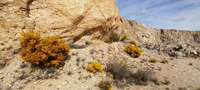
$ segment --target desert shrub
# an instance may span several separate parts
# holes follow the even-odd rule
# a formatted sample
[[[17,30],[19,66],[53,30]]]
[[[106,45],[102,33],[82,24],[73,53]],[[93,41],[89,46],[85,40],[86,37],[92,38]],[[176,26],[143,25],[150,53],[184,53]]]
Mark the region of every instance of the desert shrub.
[[[134,82],[138,85],[147,85],[149,80],[150,82],[152,79],[152,73],[147,71],[139,70],[137,72],[133,74],[133,77],[137,80]]]
[[[113,77],[114,81],[114,85],[118,87],[119,88],[124,88],[127,84],[131,84],[134,83],[138,85],[147,85],[149,80],[150,82],[152,79],[152,74],[154,74],[150,71],[146,70],[138,70],[138,71],[134,73],[134,72],[130,70],[131,68],[124,60],[124,59],[120,61],[116,60],[113,60],[106,64],[106,70],[105,68],[106,72],[107,72],[112,74],[114,78]]]
[[[119,35],[116,33],[111,33],[108,38],[104,38],[105,40],[105,42],[109,42],[110,43],[114,42],[118,42],[120,39]]]
[[[30,31],[26,33],[23,31],[22,31],[21,35],[24,36],[20,39],[20,43],[21,47],[30,51],[35,51],[35,46],[39,43],[40,39],[41,38],[39,33],[36,32],[35,34],[33,30],[30,30]]]
[[[81,49],[86,48],[86,45],[78,45],[73,43],[69,43],[71,44],[67,44],[69,45],[71,49]]]
[[[88,64],[86,69],[88,69],[86,70],[94,73],[96,73],[96,71],[101,72],[103,72],[102,65],[100,62],[93,61],[91,66],[91,64]]]
[[[127,40],[128,39],[127,35],[123,35],[120,40],[121,41]]]
[[[112,90],[112,82],[108,80],[104,80],[102,77],[102,81],[98,84],[100,85],[98,85],[101,90]]]
[[[25,61],[27,61],[34,64],[48,66],[54,66],[56,67],[63,63],[66,57],[70,50],[70,47],[66,44],[64,40],[59,38],[59,37],[54,36],[50,36],[42,38],[41,38],[39,33],[36,32],[36,33],[32,30],[28,31],[30,32],[26,32],[22,31],[21,35],[23,36],[20,40],[21,47],[23,48],[20,52],[21,58]]]
[[[156,63],[157,61],[158,60],[154,58],[150,58],[149,61],[149,62]]]
[[[136,45],[134,45],[134,46],[130,44],[130,45],[125,46],[125,49],[124,50],[130,55],[132,56],[130,57],[137,57],[141,56],[142,50]]]
[[[168,60],[167,59],[163,59],[162,58],[161,63],[168,63]]]
[[[114,83],[114,85],[118,87],[119,88],[124,88],[126,86],[126,82],[122,82],[122,80],[125,80],[130,77],[132,73],[128,67],[127,63],[125,63],[124,59],[120,61],[113,60],[106,64],[106,69],[105,70],[113,75]]]
[[[116,33],[111,33],[109,37],[110,41],[114,42],[118,42],[120,39],[119,35]]]
[[[127,63],[124,63],[124,60],[119,61],[121,62],[115,61],[113,61],[106,64],[106,71],[111,73],[114,77],[114,79],[115,79],[119,80],[124,79],[130,75],[131,73],[129,69],[128,70],[128,66]]]

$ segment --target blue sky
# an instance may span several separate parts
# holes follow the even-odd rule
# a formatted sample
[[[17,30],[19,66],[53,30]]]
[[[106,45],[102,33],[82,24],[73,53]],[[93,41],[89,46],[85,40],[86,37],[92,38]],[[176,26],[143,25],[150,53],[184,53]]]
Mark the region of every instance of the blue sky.
[[[122,16],[127,19],[131,20],[135,20],[143,23],[151,27],[157,28],[170,29],[189,30],[191,30],[200,31],[200,0],[116,0],[117,5],[120,11],[121,16]]]

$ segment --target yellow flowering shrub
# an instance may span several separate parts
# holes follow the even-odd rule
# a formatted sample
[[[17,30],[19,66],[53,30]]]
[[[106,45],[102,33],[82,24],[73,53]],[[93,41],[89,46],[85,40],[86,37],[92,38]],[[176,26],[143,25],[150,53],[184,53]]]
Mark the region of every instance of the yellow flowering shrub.
[[[149,62],[156,63],[157,61],[155,58],[151,58],[150,57]]]
[[[86,69],[88,70],[86,71],[90,71],[94,73],[97,71],[99,72],[103,72],[102,65],[100,62],[93,61],[92,64],[93,65],[88,64]]]
[[[168,63],[168,60],[167,59],[163,59],[162,58],[161,63]]]
[[[120,40],[121,41],[127,40],[128,39],[127,35],[123,35]]]
[[[94,67],[91,66],[93,65],[88,64],[87,67],[87,71],[90,71],[95,73],[96,71]]]
[[[130,57],[137,57],[141,56],[142,51],[138,46],[134,45],[134,46],[130,44],[130,45],[125,46],[125,49],[124,50],[130,55],[132,56]]]
[[[22,31],[21,35],[23,36],[20,40],[21,47],[23,48],[20,52],[21,58],[25,61],[27,61],[34,64],[48,66],[54,66],[56,67],[59,66],[62,62],[63,64],[66,57],[70,50],[70,47],[66,44],[64,40],[59,38],[59,37],[54,36],[50,36],[42,38],[41,38],[39,33],[36,33],[32,30],[28,31],[30,32],[26,32]]]

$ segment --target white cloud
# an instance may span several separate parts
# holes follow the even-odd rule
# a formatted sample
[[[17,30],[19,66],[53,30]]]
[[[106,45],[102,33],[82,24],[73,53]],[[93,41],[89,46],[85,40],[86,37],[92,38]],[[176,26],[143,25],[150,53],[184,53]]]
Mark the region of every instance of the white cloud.
[[[149,13],[148,12],[148,10],[144,9],[142,9],[141,14]]]
[[[171,21],[176,22],[185,21],[187,19],[183,18],[177,18],[175,19],[171,19]]]

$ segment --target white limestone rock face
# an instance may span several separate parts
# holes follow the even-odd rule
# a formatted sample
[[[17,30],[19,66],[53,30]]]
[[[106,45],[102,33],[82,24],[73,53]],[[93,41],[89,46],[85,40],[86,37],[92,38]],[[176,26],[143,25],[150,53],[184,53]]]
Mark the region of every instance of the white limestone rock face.
[[[117,27],[118,23],[117,24],[117,19],[120,19],[120,16],[119,11],[115,3],[115,0],[64,0],[36,0],[31,3],[30,8],[29,17],[28,19],[30,26],[34,26],[35,30],[37,31],[44,32],[44,35],[57,35],[64,38],[65,40],[74,41],[78,40],[79,39],[84,35],[90,35],[93,37],[101,37],[109,30],[113,30]]]

